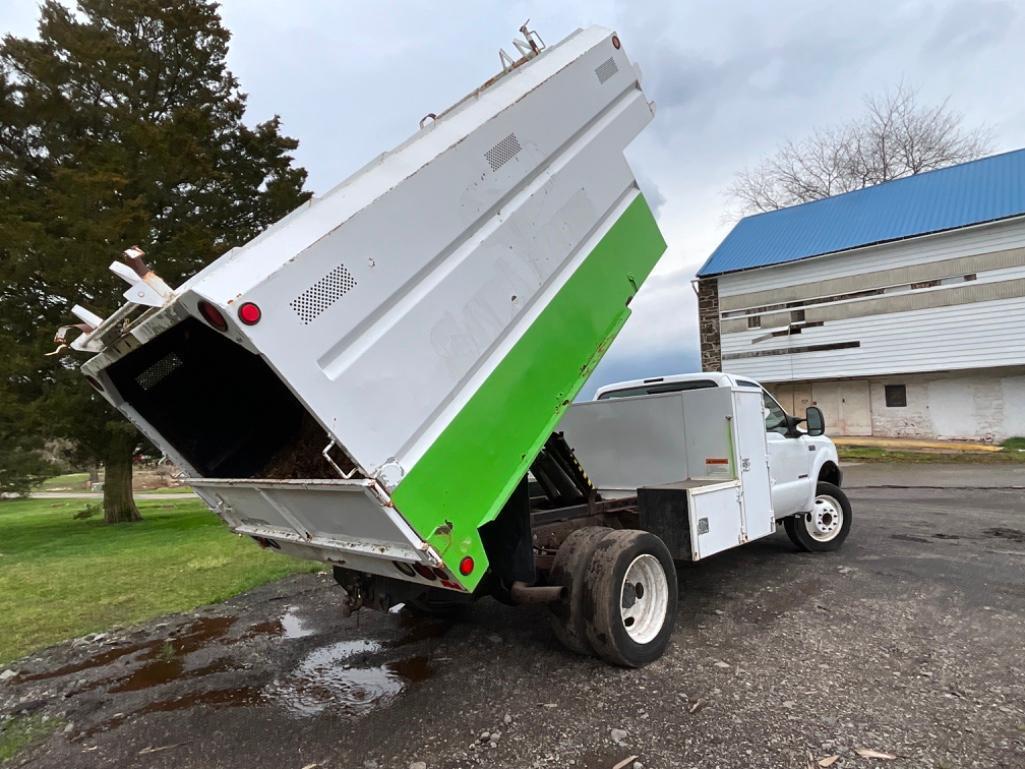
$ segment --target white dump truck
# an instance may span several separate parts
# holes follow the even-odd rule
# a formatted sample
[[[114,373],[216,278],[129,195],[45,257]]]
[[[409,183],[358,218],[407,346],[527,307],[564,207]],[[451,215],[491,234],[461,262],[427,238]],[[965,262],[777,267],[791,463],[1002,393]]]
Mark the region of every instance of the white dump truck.
[[[697,559],[772,532],[779,517],[768,465],[761,390],[732,379],[707,388],[570,405],[630,314],[629,303],[666,248],[622,151],[654,116],[618,35],[601,27],[583,28],[551,48],[524,26],[516,58],[502,53],[503,71],[445,112],[427,116],[412,138],[174,288],[162,282],[133,247],[111,269],[128,282],[127,303],[105,319],[76,306],[83,331],[70,346],[95,355],[81,367],[90,383],[189,476],[188,483],[233,530],[277,551],[332,564],[347,610],[396,606],[440,614],[485,594],[513,604],[548,602],[557,634],[568,647],[626,666],[644,665],[664,652],[676,617],[675,559]],[[826,521],[821,497],[795,490],[786,523],[806,550],[839,545],[851,520],[842,492],[832,496],[842,529],[832,539],[816,537],[808,520]],[[823,440],[797,436],[796,420],[786,418],[786,438],[806,451],[807,477],[839,485],[839,471]]]

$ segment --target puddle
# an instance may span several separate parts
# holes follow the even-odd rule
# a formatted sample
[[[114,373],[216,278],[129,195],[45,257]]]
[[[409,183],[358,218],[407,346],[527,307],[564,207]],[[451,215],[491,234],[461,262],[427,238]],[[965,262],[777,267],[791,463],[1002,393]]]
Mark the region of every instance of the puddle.
[[[159,639],[109,648],[82,661],[53,670],[22,676],[21,681],[48,680],[107,666],[127,656],[142,652],[141,660],[157,660],[146,668],[154,668],[148,675],[156,679],[172,680],[176,675],[180,675],[183,662],[180,658],[225,636],[235,621],[236,617],[206,617],[195,620],[187,625],[177,634],[164,639]]]
[[[129,676],[118,681],[109,691],[115,693],[139,691],[181,680],[193,679],[215,674],[240,669],[230,658],[225,657],[216,660],[204,666],[190,670],[186,670],[186,661],[183,657],[166,660],[158,660],[143,666]]]
[[[140,715],[158,712],[168,712],[185,709],[200,705],[205,705],[215,707],[238,707],[256,705],[263,701],[264,697],[262,690],[254,687],[241,687],[236,688],[201,691],[187,694],[170,699],[147,704],[135,714]]]
[[[212,689],[206,677],[246,668],[240,659],[229,653],[219,656],[207,652],[200,662],[190,658],[198,651],[228,645],[240,634],[230,635],[237,617],[203,617],[184,625],[166,638],[157,638],[104,649],[84,660],[26,678],[31,681],[53,678],[124,663],[94,678],[74,694],[102,686],[112,695],[141,692],[182,682],[191,682],[162,691],[130,713],[119,714],[76,735],[77,740],[114,730],[149,714],[186,710],[198,707],[229,708],[274,705],[296,718],[314,717],[325,714],[343,718],[358,717],[389,705],[410,686],[429,679],[433,673],[428,656],[412,656],[382,661],[391,649],[420,643],[442,635],[449,629],[449,623],[420,619],[400,619],[393,630],[398,630],[397,637],[386,640],[347,640],[321,646],[306,653],[291,671],[283,670],[271,684],[232,686],[230,677],[223,682],[230,688]],[[269,636],[273,639],[299,639],[317,634],[314,625],[300,614],[299,608],[290,605],[279,617],[244,627],[240,637]]]
[[[119,714],[75,735],[72,741],[79,741],[112,731],[136,718],[153,713],[178,711],[202,705],[219,708],[252,706],[257,705],[264,701],[264,693],[258,688],[246,687],[199,691],[164,700],[153,702],[129,714]]]
[[[282,616],[280,620],[282,628],[282,637],[286,639],[297,639],[312,635],[316,632],[313,627],[302,619],[297,613],[296,608],[290,606]]]
[[[360,716],[374,709],[386,706],[410,684],[426,680],[431,673],[427,657],[414,657],[372,666],[360,666],[359,660],[383,650],[382,644],[376,641],[344,641],[314,650],[306,656],[286,679],[278,681],[267,688],[268,697],[296,716],[311,717],[327,712],[335,715]]]
[[[286,640],[298,639],[314,635],[317,631],[310,623],[299,616],[297,608],[293,606],[289,606],[281,617],[255,624],[249,627],[245,637],[253,637],[261,635],[271,635],[278,636]]]

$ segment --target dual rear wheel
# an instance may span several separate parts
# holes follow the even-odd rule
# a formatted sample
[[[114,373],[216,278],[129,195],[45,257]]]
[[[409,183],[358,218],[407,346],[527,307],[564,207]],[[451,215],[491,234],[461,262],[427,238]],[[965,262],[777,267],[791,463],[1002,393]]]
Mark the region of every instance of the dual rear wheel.
[[[573,532],[559,548],[550,576],[550,581],[565,588],[563,600],[550,606],[554,633],[566,647],[580,654],[595,654],[610,663],[625,667],[640,667],[660,658],[668,645],[676,618],[678,595],[676,571],[668,549],[658,537],[648,532],[597,527],[586,527]]]

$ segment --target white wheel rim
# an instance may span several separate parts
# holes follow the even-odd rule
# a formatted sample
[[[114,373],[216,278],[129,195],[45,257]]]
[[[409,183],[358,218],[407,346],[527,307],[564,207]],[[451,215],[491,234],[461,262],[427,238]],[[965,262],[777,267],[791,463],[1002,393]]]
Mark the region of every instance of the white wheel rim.
[[[804,516],[805,526],[808,533],[815,540],[821,542],[829,542],[839,535],[843,525],[843,508],[834,497],[827,495],[818,495],[815,500],[813,510]]]
[[[621,589],[620,608],[621,621],[629,637],[638,644],[650,643],[659,633],[664,625],[668,607],[668,585],[667,578],[660,561],[655,556],[648,554],[641,554],[633,560],[626,571]]]

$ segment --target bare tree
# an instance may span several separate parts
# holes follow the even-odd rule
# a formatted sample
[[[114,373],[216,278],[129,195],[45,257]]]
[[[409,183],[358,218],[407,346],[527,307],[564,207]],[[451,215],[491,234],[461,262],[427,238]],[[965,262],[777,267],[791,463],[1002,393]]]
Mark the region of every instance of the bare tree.
[[[788,141],[779,147],[774,155],[757,166],[737,173],[726,194],[738,203],[744,213],[764,212],[845,192],[978,158],[989,152],[989,132],[986,128],[964,129],[962,115],[949,107],[948,100],[934,106],[919,105],[915,91],[901,83],[893,90],[877,97],[865,97],[865,113],[844,124],[818,129],[799,142]]]

